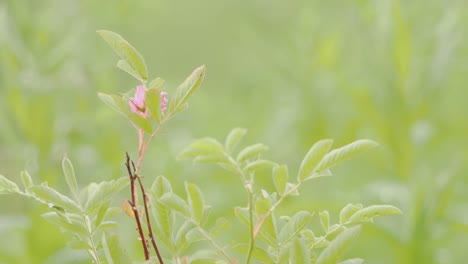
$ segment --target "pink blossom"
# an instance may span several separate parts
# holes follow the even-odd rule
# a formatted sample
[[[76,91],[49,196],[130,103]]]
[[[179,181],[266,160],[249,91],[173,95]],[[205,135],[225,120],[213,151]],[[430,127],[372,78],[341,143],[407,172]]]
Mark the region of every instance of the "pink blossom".
[[[135,96],[131,98],[130,97],[129,105],[132,111],[138,114],[143,117],[145,117],[146,107],[145,102],[145,98],[146,90],[144,86],[138,86],[136,89]]]
[[[168,93],[163,91],[160,93],[161,99],[161,111],[164,112],[166,110],[168,102],[168,99],[166,98],[167,94]]]

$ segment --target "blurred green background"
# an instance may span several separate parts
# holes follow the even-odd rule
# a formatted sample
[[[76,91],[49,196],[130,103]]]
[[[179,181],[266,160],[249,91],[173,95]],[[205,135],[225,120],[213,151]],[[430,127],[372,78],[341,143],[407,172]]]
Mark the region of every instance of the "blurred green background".
[[[214,214],[234,218],[232,206],[245,204],[246,198],[238,178],[215,167],[197,165],[175,159],[176,154],[195,138],[211,136],[221,140],[233,127],[241,126],[249,129],[245,144],[262,142],[272,147],[266,158],[287,164],[295,173],[306,150],[320,138],[333,138],[337,147],[359,138],[369,138],[380,142],[380,146],[335,169],[335,177],[318,179],[304,186],[302,197],[289,199],[284,209],[329,210],[335,222],[339,212],[348,202],[370,204],[391,204],[403,209],[404,215],[377,219],[375,226],[366,225],[363,233],[347,255],[366,259],[368,263],[465,263],[468,238],[467,168],[468,146],[468,6],[464,0],[365,1],[321,1],[317,0],[291,1],[185,1],[3,0],[0,6],[0,173],[19,183],[19,172],[26,168],[37,182],[45,181],[65,192],[66,186],[61,170],[61,159],[66,152],[73,162],[81,185],[122,176],[125,150],[136,156],[137,135],[129,123],[98,100],[96,92],[125,92],[138,85],[132,78],[115,67],[117,56],[95,32],[98,28],[119,32],[145,56],[151,78],[159,76],[166,80],[169,94],[197,65],[206,64],[207,74],[204,83],[191,100],[189,109],[172,120],[150,149],[142,172],[149,184],[155,175],[164,174],[182,191],[185,179],[197,183],[203,189],[208,202],[214,206]],[[0,196],[0,263],[88,263],[87,254],[67,248],[65,239],[57,229],[39,216],[47,209],[19,196]],[[132,257],[142,257],[132,221],[122,214],[116,217],[122,227],[122,239]],[[272,191],[269,175],[258,181]],[[223,239],[227,242],[237,238],[237,232],[228,232]],[[129,195],[123,191],[116,200],[116,204]],[[247,230],[235,225],[232,230]]]

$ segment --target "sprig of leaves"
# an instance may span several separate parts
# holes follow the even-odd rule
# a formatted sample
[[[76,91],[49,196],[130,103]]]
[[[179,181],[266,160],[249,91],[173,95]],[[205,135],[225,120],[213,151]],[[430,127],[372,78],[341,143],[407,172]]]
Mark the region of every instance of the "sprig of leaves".
[[[112,216],[120,210],[111,206],[111,201],[113,196],[128,185],[128,179],[124,178],[108,181],[104,181],[98,184],[92,183],[80,190],[71,161],[65,156],[62,161],[62,165],[63,171],[71,196],[69,196],[51,187],[45,182],[36,185],[27,171],[22,171],[20,177],[24,187],[23,191],[15,182],[8,179],[4,176],[0,175],[0,194],[17,194],[34,200],[47,206],[50,210],[42,215],[45,219],[61,229],[60,230],[70,238],[70,246],[75,249],[86,250],[95,263],[102,263],[102,258],[105,252],[106,257],[109,261],[109,256],[116,255],[120,256],[123,254],[116,252],[118,241],[112,237],[112,247],[107,247],[111,244],[102,242],[106,237],[105,233],[109,230],[117,227],[117,223],[111,220]]]
[[[377,146],[373,140],[359,140],[332,150],[333,141],[329,139],[320,140],[313,145],[303,159],[295,179],[291,177],[287,166],[262,158],[262,154],[269,150],[266,145],[259,143],[250,145],[241,149],[236,154],[234,151],[246,133],[246,129],[240,128],[235,128],[228,135],[223,144],[214,138],[203,138],[195,141],[179,153],[179,159],[189,158],[198,163],[215,163],[228,170],[238,174],[245,185],[248,195],[248,207],[235,207],[235,214],[240,222],[250,227],[251,232],[250,243],[238,244],[235,249],[247,255],[246,264],[252,259],[264,263],[285,263],[289,261],[296,263],[315,263],[314,255],[315,250],[323,249],[316,263],[337,263],[329,261],[337,259],[341,256],[342,248],[346,247],[349,241],[355,237],[358,232],[351,227],[364,222],[370,222],[374,217],[383,215],[400,214],[400,210],[395,207],[387,205],[378,205],[362,208],[362,206],[349,204],[341,211],[339,224],[330,225],[330,217],[327,211],[319,213],[320,221],[325,232],[323,236],[317,238],[309,227],[315,212],[300,211],[292,216],[276,216],[275,211],[287,197],[299,195],[299,189],[304,182],[320,177],[332,175],[330,169],[348,159],[370,148]],[[254,193],[254,176],[259,170],[271,169],[275,192],[269,193],[261,188],[259,193]],[[263,243],[255,243],[258,239]]]

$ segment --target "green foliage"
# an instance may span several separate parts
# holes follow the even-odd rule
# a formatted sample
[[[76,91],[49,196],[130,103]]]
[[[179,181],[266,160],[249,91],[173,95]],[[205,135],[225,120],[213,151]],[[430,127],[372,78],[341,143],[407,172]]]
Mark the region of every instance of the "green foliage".
[[[63,174],[71,192],[72,198],[49,186],[45,182],[39,185],[35,185],[27,171],[21,172],[21,176],[25,189],[21,190],[15,183],[0,174],[0,189],[1,193],[17,194],[34,200],[49,207],[49,212],[42,214],[42,217],[60,229],[68,237],[73,248],[86,250],[95,263],[101,263],[101,258],[104,251],[109,263],[109,257],[118,253],[116,237],[112,237],[110,241],[105,240],[104,230],[115,228],[117,227],[116,223],[109,220],[112,215],[114,208],[110,207],[110,201],[113,196],[128,185],[128,178],[120,178],[117,180],[105,181],[98,184],[92,183],[85,188],[84,192],[80,192],[71,161],[65,156],[62,161]],[[123,256],[120,252],[117,256],[124,262],[114,262],[117,263],[125,263]],[[103,239],[103,243],[100,242],[102,233]],[[83,201],[87,201],[83,207]]]
[[[120,57],[117,66],[140,81],[145,87],[144,109],[137,113],[130,111],[128,94],[112,94],[98,93],[99,97],[104,103],[124,116],[137,128],[139,137],[137,166],[127,156],[127,169],[130,177],[92,183],[80,190],[72,164],[66,156],[62,161],[63,173],[72,197],[62,193],[44,183],[36,186],[27,172],[20,174],[25,187],[24,191],[6,177],[0,176],[0,194],[15,193],[39,201],[51,210],[41,216],[57,226],[70,237],[72,248],[86,250],[94,263],[127,263],[131,260],[126,254],[119,237],[109,233],[120,225],[109,218],[117,211],[111,206],[113,195],[128,186],[130,181],[131,199],[123,202],[124,211],[136,221],[138,236],[143,247],[146,262],[152,262],[148,250],[150,243],[156,252],[158,262],[171,261],[178,263],[237,263],[239,258],[248,263],[255,261],[263,263],[336,263],[344,258],[343,254],[360,232],[362,223],[372,222],[375,217],[402,213],[398,208],[388,205],[361,206],[349,204],[340,211],[339,223],[333,225],[329,212],[325,210],[318,213],[323,235],[317,237],[312,229],[315,212],[310,208],[291,210],[286,214],[278,212],[284,201],[291,196],[299,196],[299,189],[307,182],[321,176],[332,176],[331,169],[358,154],[377,145],[374,141],[365,139],[358,140],[339,148],[331,149],[333,142],[330,138],[314,143],[302,160],[295,179],[290,179],[288,167],[267,159],[263,157],[269,148],[261,142],[237,149],[248,130],[236,127],[226,137],[224,144],[213,138],[203,138],[195,141],[178,155],[179,159],[190,158],[199,163],[214,163],[239,176],[241,184],[245,189],[247,205],[243,207],[235,207],[234,212],[239,221],[247,227],[248,240],[227,246],[221,245],[218,238],[232,223],[224,217],[213,220],[209,217],[210,207],[206,202],[201,189],[194,183],[185,182],[185,196],[181,196],[168,179],[162,176],[156,177],[151,186],[149,193],[145,191],[139,170],[149,144],[165,122],[176,114],[187,108],[189,97],[201,86],[205,73],[205,65],[196,68],[174,92],[165,113],[161,112],[161,93],[164,81],[157,77],[146,87],[148,72],[145,61],[138,51],[118,34],[102,30],[98,32]],[[268,186],[255,176],[270,172],[274,189],[271,193]],[[341,263],[360,263],[361,259],[348,259]],[[138,190],[143,196],[143,205],[138,204]],[[159,252],[156,241],[163,247],[163,255]],[[241,254],[232,254],[232,248]],[[156,228],[150,227],[153,221]]]
[[[248,204],[247,208],[236,207],[234,211],[239,221],[250,229],[250,238],[248,243],[236,244],[235,249],[245,255],[247,264],[252,259],[265,263],[338,263],[344,251],[355,239],[361,228],[355,224],[371,221],[375,217],[384,215],[401,214],[400,210],[395,207],[387,205],[376,205],[363,208],[359,205],[348,204],[340,212],[339,224],[331,224],[329,211],[323,211],[318,214],[324,232],[324,236],[316,237],[310,228],[314,213],[302,210],[297,212],[290,217],[285,215],[276,215],[276,210],[288,196],[299,195],[298,190],[304,182],[311,180],[319,176],[331,175],[331,172],[323,173],[342,162],[378,144],[370,140],[358,140],[340,148],[331,150],[332,140],[322,140],[314,144],[304,158],[300,166],[298,175],[297,182],[289,182],[287,165],[279,165],[274,162],[262,159],[262,154],[267,151],[268,147],[260,143],[248,146],[240,150],[237,154],[233,153],[234,147],[240,143],[240,139],[245,135],[245,129],[235,128],[228,135],[224,146],[213,138],[204,138],[196,141],[181,151],[178,158],[191,158],[196,162],[217,164],[226,169],[239,175],[246,188]],[[272,180],[276,191],[270,194],[261,187],[253,188],[254,178],[259,169],[271,168]],[[170,209],[187,216],[188,212],[186,204],[179,198],[177,203],[165,203]],[[348,259],[343,263],[359,263],[360,259]],[[320,253],[316,261],[312,258],[320,248]],[[188,192],[189,201],[191,196]]]

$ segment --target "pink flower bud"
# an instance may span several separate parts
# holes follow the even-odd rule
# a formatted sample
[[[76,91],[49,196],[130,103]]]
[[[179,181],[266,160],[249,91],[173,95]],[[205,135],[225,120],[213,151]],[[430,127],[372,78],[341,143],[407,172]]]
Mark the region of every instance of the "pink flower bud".
[[[132,111],[138,114],[143,117],[145,117],[146,107],[145,102],[145,98],[146,90],[144,86],[138,86],[136,89],[135,96],[131,98],[130,97],[129,105]]]
[[[168,102],[168,99],[166,98],[167,94],[167,92],[164,92],[164,91],[160,93],[161,99],[161,111],[164,112],[166,110]]]

